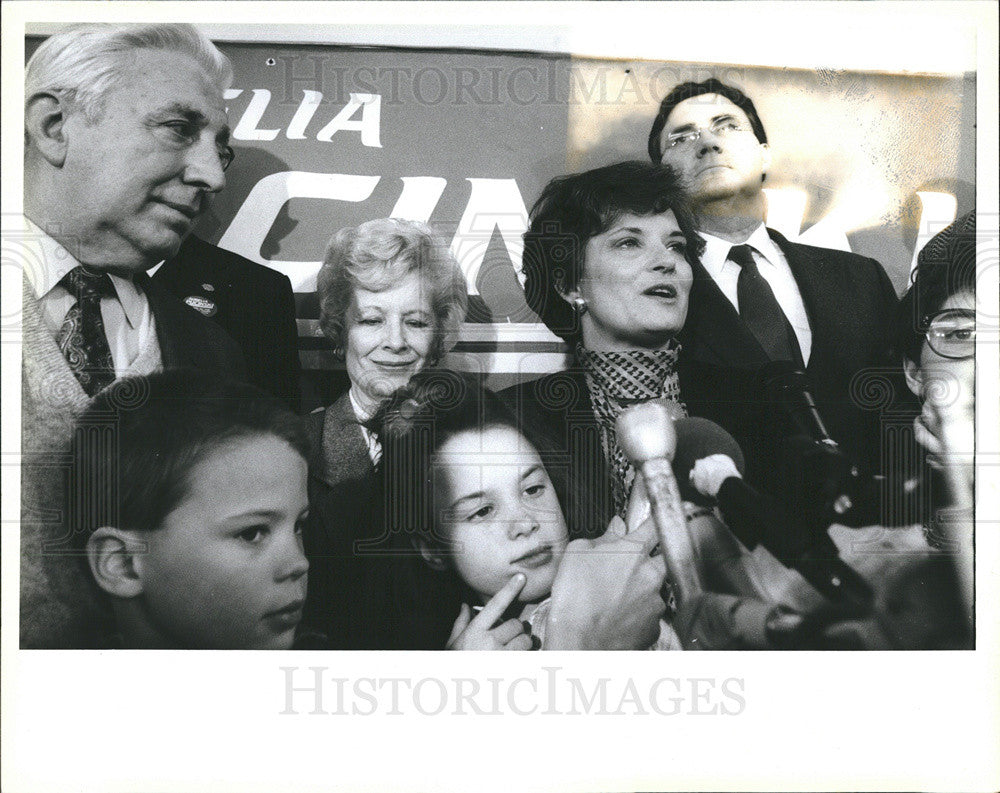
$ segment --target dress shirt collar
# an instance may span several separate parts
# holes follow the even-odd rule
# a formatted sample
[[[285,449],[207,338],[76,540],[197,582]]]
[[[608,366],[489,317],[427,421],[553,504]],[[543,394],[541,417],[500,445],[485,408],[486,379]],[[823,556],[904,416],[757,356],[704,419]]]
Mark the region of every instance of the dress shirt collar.
[[[26,216],[24,218],[26,231],[31,235],[31,243],[35,249],[34,259],[37,266],[25,266],[24,275],[37,299],[43,298],[58,286],[62,278],[74,268],[81,265],[77,258],[66,248]],[[109,273],[110,280],[116,292],[129,326],[135,329],[143,319],[144,302],[143,298],[131,277]]]
[[[739,267],[727,259],[730,250],[735,244],[721,238],[702,231],[700,235],[705,241],[706,245],[701,261],[706,270],[715,278],[719,278],[727,267]],[[779,252],[763,223],[758,226],[744,243],[754,248],[762,259],[773,266],[778,259]]]
[[[81,263],[67,249],[25,216],[24,220],[25,230],[29,236],[25,245],[32,249],[32,260],[25,260],[24,275],[36,298],[41,299],[57,286],[63,277]]]
[[[353,383],[348,392],[349,398],[352,409],[359,423],[363,425],[373,417],[374,413],[365,410],[362,406],[360,402],[355,396]]]

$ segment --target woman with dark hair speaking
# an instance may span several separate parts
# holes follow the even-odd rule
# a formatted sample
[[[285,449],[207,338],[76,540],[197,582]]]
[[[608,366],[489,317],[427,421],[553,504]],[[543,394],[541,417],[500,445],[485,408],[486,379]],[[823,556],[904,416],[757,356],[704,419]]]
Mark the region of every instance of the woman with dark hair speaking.
[[[621,163],[551,180],[532,209],[529,229],[524,237],[525,300],[549,328],[572,347],[574,366],[503,391],[520,413],[533,412],[558,433],[576,477],[584,479],[591,497],[586,504],[566,505],[570,525],[577,533],[601,533],[612,514],[624,515],[635,473],[616,440],[615,421],[624,406],[649,399],[665,399],[676,403],[679,416],[684,414],[676,368],[679,346],[675,338],[686,320],[693,264],[703,246],[677,179],[669,168],[638,161]]]
[[[526,300],[548,327],[572,347],[574,364],[569,368],[503,391],[526,426],[532,422],[546,426],[576,487],[569,495],[586,494],[563,506],[571,537],[601,536],[613,516],[632,524],[643,500],[631,499],[637,474],[620,446],[615,422],[625,407],[650,400],[671,402],[674,418],[686,415],[677,368],[680,347],[676,337],[684,325],[693,278],[692,267],[704,247],[676,176],[668,167],[641,162],[625,162],[551,180],[532,209],[523,258]],[[716,519],[697,510],[688,513],[688,531],[705,565],[709,554],[736,571],[717,580],[723,588],[750,599],[706,592],[687,603],[680,639],[691,646],[736,648],[762,645],[742,635],[735,615],[746,607],[763,619],[769,607],[756,599],[761,593],[737,566],[744,552]]]

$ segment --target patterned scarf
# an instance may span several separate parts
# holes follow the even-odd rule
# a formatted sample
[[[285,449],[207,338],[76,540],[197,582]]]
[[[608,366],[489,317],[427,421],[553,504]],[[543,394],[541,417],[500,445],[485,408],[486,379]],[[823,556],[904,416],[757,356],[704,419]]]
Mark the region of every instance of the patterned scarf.
[[[616,435],[616,420],[622,409],[628,406],[653,399],[665,399],[676,403],[684,416],[687,412],[680,399],[679,382],[675,368],[680,350],[680,344],[673,339],[666,350],[633,350],[621,352],[597,352],[578,346],[576,352],[577,361],[583,366],[594,413],[600,426],[604,454],[613,471],[612,491],[617,514],[624,518],[628,500],[635,478],[635,470],[619,446]]]

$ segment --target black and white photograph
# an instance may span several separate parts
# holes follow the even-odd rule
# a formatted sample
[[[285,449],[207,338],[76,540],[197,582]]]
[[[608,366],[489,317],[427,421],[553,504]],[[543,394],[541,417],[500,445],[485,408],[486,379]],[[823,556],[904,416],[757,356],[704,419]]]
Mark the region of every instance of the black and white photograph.
[[[363,790],[995,790],[1000,784],[998,586],[998,365],[997,6],[969,2],[385,3],[3,3],[3,789],[12,791]]]

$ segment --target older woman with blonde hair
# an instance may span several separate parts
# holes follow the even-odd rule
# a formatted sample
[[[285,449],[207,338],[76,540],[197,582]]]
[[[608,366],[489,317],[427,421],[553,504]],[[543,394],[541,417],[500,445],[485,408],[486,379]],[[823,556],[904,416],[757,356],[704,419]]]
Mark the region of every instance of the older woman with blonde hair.
[[[366,426],[382,402],[418,372],[437,363],[453,345],[467,309],[467,281],[445,242],[425,224],[386,217],[339,231],[329,243],[317,281],[321,327],[344,362],[351,386],[331,406],[313,412],[307,419],[313,451],[310,463],[310,524],[306,534],[306,550],[311,562],[307,623],[327,634],[334,646],[350,648],[381,647],[379,587],[372,583],[378,559],[358,549],[358,541],[379,536],[382,520],[375,475],[382,448],[375,433]]]

